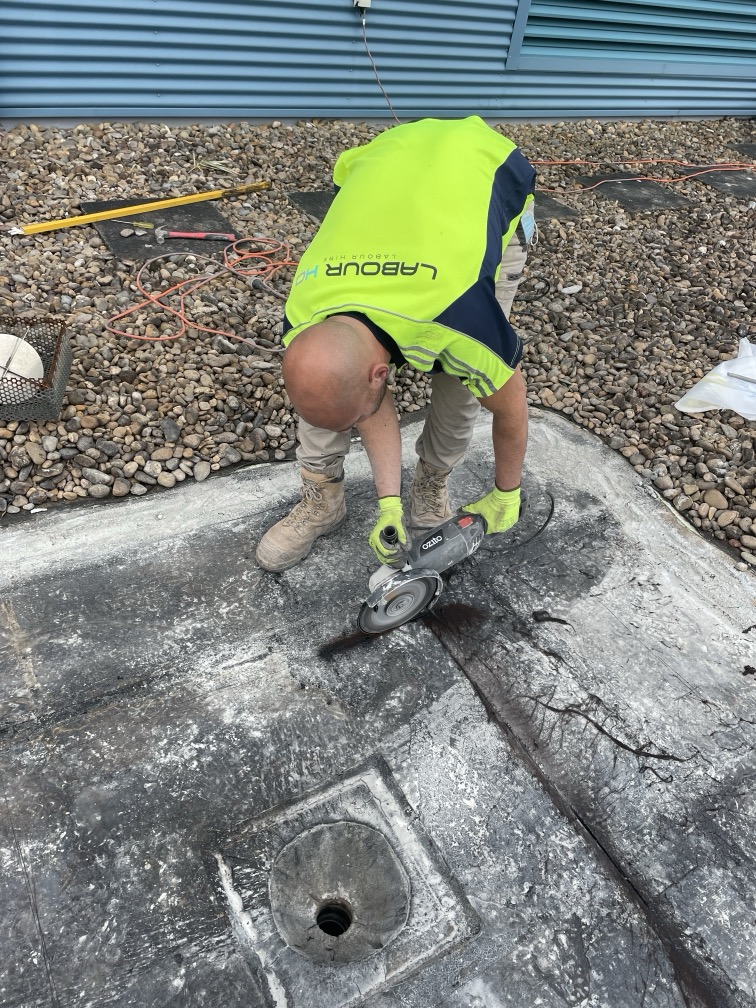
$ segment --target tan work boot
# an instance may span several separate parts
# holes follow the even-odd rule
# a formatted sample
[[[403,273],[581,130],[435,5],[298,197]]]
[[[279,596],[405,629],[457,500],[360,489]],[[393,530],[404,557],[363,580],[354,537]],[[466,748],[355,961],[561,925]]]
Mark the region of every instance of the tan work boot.
[[[346,512],[342,477],[335,481],[330,477],[302,468],[301,472],[302,482],[302,498],[287,516],[269,529],[259,543],[256,552],[257,562],[263,569],[274,572],[283,571],[297,564],[309,554],[317,538],[335,531],[344,523]]]
[[[452,516],[447,489],[447,478],[450,471],[435,468],[418,459],[411,490],[411,506],[410,525],[415,529],[424,529],[434,527]]]

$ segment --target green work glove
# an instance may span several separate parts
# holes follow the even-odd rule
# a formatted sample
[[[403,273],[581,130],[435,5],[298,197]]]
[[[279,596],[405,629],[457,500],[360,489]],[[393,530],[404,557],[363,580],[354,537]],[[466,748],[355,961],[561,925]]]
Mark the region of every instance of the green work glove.
[[[509,530],[518,520],[520,515],[521,495],[520,487],[507,491],[502,491],[496,487],[479,500],[464,506],[461,510],[482,515],[486,521],[486,534],[499,533]]]
[[[397,496],[381,497],[378,502],[379,512],[378,520],[369,538],[369,542],[381,564],[396,565],[403,561],[403,548],[407,546],[407,535],[404,522],[401,498]],[[387,529],[389,534],[387,538]]]

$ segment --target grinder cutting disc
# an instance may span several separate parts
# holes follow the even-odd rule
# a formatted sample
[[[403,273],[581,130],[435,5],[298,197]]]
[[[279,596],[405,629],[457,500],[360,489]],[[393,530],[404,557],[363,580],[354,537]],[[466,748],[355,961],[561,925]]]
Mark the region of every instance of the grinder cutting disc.
[[[370,634],[379,634],[407,623],[433,603],[442,590],[443,582],[435,571],[421,569],[417,570],[399,572],[377,587],[362,606],[358,619],[358,626],[364,632]]]

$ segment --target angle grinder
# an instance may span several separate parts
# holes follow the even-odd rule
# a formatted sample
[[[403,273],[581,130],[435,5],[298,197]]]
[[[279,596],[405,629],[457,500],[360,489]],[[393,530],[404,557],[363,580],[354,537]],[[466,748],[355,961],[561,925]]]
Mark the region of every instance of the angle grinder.
[[[369,583],[370,594],[363,604],[358,617],[358,627],[367,634],[379,634],[402,625],[434,605],[443,589],[442,573],[477,550],[483,541],[486,530],[486,520],[479,514],[461,513],[416,537],[403,557],[404,564],[401,570],[384,564],[371,577]],[[392,546],[390,532],[386,540]]]

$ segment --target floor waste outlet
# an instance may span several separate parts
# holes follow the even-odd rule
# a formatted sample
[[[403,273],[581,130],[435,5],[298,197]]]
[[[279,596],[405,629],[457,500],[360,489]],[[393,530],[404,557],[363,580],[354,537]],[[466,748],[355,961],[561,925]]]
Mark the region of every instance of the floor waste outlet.
[[[287,945],[314,962],[340,964],[356,961],[376,954],[405,926],[410,900],[409,878],[385,837],[375,829],[352,821],[316,826],[300,835],[283,849],[272,868],[270,879],[270,899],[274,920]]]
[[[347,777],[290,805],[280,807],[215,838],[206,861],[230,921],[231,932],[259,987],[261,1004],[291,1008],[348,1008],[387,988],[478,933],[479,921],[444,861],[424,831],[385,762],[377,757]]]

